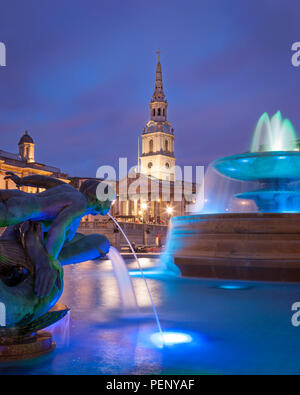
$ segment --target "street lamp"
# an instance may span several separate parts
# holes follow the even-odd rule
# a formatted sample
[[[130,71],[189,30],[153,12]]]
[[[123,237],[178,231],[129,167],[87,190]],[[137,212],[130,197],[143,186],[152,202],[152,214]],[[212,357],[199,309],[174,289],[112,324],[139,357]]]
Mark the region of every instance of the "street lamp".
[[[166,208],[168,215],[172,215],[173,211],[173,208],[169,206],[168,208],[167,206],[167,210]]]
[[[143,211],[147,209],[148,208],[147,203],[142,203],[141,206],[141,208]]]

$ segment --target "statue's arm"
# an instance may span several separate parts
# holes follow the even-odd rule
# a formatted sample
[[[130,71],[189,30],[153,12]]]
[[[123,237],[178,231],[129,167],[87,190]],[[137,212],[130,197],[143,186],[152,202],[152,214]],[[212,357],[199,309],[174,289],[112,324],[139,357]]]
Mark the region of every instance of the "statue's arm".
[[[21,228],[22,236],[27,253],[35,268],[35,279],[34,290],[39,297],[44,297],[49,295],[55,283],[60,290],[62,286],[62,276],[63,274],[61,264],[57,261],[51,259],[48,254],[43,244],[43,237],[41,224],[37,222],[32,222],[28,221],[23,224]]]
[[[55,178],[47,176],[39,175],[32,175],[21,178],[12,172],[6,172],[6,176],[5,179],[10,179],[15,182],[16,185],[21,186],[27,186],[39,188],[43,188],[47,189],[55,187],[59,185],[65,184],[64,182]]]
[[[75,236],[76,234],[81,221],[81,217],[78,218],[72,222],[72,224],[66,236],[66,240],[67,242],[71,242]]]
[[[76,205],[76,203],[66,207],[59,213],[52,223],[47,235],[46,248],[49,254],[53,259],[57,259],[58,256],[67,238],[67,231],[70,230],[72,234],[75,234],[80,222],[80,220],[85,214],[85,207],[78,202]]]

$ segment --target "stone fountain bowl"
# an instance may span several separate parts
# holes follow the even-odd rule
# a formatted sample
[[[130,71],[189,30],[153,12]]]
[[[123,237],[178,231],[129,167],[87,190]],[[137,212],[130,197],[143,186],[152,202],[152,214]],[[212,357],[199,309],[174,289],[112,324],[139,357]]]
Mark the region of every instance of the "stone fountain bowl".
[[[300,178],[300,152],[296,151],[270,151],[266,152],[253,152],[221,158],[213,162],[214,167],[220,174],[232,179],[247,181],[268,181],[284,179],[288,181],[299,180]]]
[[[175,263],[181,272],[182,276],[204,278],[212,278],[234,280],[257,281],[267,281],[300,282],[300,213],[259,213],[198,214],[172,218],[171,220],[165,252],[163,257],[167,268],[171,270]]]

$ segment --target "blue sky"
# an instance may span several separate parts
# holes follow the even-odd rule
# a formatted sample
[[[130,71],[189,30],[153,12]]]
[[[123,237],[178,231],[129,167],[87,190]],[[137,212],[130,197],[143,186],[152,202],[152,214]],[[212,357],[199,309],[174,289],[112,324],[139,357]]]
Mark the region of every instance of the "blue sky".
[[[146,1],[142,0],[48,0],[0,0],[0,40],[7,45],[7,67],[0,68],[0,117],[1,149],[16,152],[18,140],[26,128],[36,141],[36,161],[60,167],[71,175],[82,176],[95,176],[98,165],[116,165],[118,158],[127,156],[131,165],[136,164],[137,138],[149,117],[149,101],[153,92],[157,49],[160,48],[165,92],[169,103],[168,119],[174,126],[176,136],[175,151],[178,165],[203,165],[218,157],[248,150],[256,121],[263,112],[275,113],[278,109],[293,122],[296,130],[300,131],[300,69],[291,65],[291,44],[300,40],[300,1],[259,0],[246,1],[234,0],[159,0]]]

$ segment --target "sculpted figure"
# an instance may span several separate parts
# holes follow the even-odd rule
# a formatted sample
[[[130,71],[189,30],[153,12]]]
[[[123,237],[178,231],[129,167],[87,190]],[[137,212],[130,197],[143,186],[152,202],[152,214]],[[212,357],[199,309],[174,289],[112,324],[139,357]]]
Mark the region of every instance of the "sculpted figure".
[[[56,281],[49,286],[48,276],[41,276],[41,290],[45,288],[48,292],[42,295],[35,292],[36,273],[41,265],[53,265],[44,246],[44,237],[41,223],[28,221],[22,224],[8,227],[0,238],[0,300],[6,307],[6,328],[0,328],[0,335],[6,336],[17,327],[18,331],[30,332],[38,330],[53,323],[62,317],[47,315],[48,311],[55,305],[61,295],[63,288],[63,270],[61,266],[78,263],[87,260],[94,260],[105,256],[110,246],[108,239],[104,236],[97,234],[85,236],[77,233],[71,242],[66,242],[59,255],[54,269],[57,273]]]
[[[13,173],[8,172],[6,178],[12,179],[18,187],[23,186],[29,186],[46,189],[44,192],[33,194],[17,190],[0,190],[0,227],[5,227],[23,223],[28,227],[28,220],[41,223],[42,243],[45,247],[45,254],[40,255],[36,249],[28,253],[35,255],[30,257],[35,266],[35,278],[34,289],[39,297],[48,296],[55,283],[59,285],[61,274],[61,266],[58,259],[64,245],[71,242],[74,238],[82,217],[89,214],[95,215],[99,214],[104,215],[109,211],[114,195],[110,187],[106,184],[106,200],[98,201],[96,193],[99,182],[95,180],[86,180],[81,186],[79,191],[70,185],[51,177],[36,175],[20,178]]]

